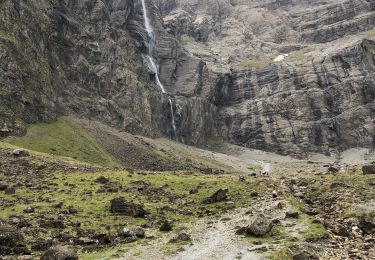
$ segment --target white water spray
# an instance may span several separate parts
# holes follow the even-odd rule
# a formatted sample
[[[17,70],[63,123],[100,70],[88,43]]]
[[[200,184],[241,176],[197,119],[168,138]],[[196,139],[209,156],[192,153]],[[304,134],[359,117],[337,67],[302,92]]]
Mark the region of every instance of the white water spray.
[[[159,73],[158,65],[153,57],[153,52],[155,45],[155,38],[152,26],[151,27],[150,20],[148,15],[147,8],[145,2],[145,0],[141,0],[143,13],[144,23],[145,29],[148,35],[148,39],[146,42],[148,50],[148,53],[147,58],[150,70],[155,73],[155,79],[156,83],[160,89],[163,94],[167,94],[163,85],[160,80]],[[175,139],[177,137],[176,132],[176,127],[174,115],[172,99],[168,96],[170,106],[171,114],[171,120],[174,135]]]

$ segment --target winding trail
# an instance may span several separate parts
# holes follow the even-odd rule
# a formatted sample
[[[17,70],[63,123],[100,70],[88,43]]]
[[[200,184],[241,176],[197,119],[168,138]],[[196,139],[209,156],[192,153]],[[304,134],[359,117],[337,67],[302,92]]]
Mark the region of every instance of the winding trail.
[[[121,259],[145,259],[188,260],[212,260],[216,259],[231,260],[235,259],[254,260],[267,259],[267,252],[255,252],[260,247],[268,249],[273,249],[273,245],[264,242],[261,246],[254,245],[246,237],[234,234],[239,227],[248,224],[254,218],[262,214],[271,219],[283,219],[288,206],[283,209],[278,209],[278,203],[280,202],[286,205],[286,201],[281,200],[277,201],[273,201],[268,194],[261,194],[257,200],[248,208],[244,208],[236,209],[222,216],[221,219],[210,220],[206,218],[187,225],[183,228],[192,237],[192,244],[184,246],[184,250],[172,256],[163,254],[163,246],[168,243],[172,236],[171,234],[167,234],[149,242],[151,243],[138,248],[131,249]],[[293,232],[293,230],[288,231]]]

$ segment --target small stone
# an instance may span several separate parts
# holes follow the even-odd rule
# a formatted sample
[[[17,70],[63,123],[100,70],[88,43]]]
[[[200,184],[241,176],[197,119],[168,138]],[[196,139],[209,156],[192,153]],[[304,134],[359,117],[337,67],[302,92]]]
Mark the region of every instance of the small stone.
[[[63,202],[59,202],[53,205],[55,206],[53,207],[58,208],[62,208],[63,204]]]
[[[170,240],[170,243],[177,243],[182,241],[183,242],[191,241],[191,237],[189,235],[185,233],[183,233],[179,234],[179,235],[175,237]]]
[[[257,192],[251,192],[250,196],[253,197],[258,197],[259,195],[259,193]]]
[[[98,177],[95,181],[98,183],[103,184],[109,183],[111,181],[109,179],[103,176]]]
[[[68,209],[68,213],[71,214],[77,214],[78,212],[78,210],[73,207],[69,207]]]

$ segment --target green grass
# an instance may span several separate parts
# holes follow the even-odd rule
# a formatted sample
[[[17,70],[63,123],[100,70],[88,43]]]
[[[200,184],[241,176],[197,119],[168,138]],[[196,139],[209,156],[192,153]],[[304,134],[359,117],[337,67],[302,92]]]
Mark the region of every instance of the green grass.
[[[279,250],[272,252],[272,253],[269,258],[271,260],[287,260],[292,259],[292,255],[289,249],[285,248]]]
[[[20,147],[45,153],[74,158],[74,159],[85,162],[105,166],[112,167],[119,166],[119,163],[101,147],[89,133],[88,133],[78,124],[65,118],[63,118],[53,123],[41,123],[29,125],[27,135],[22,137],[12,137],[5,140],[9,143]]]
[[[327,231],[322,224],[317,223],[313,223],[311,219],[308,219],[305,221],[306,225],[306,230],[300,232],[300,235],[307,241],[311,241],[323,238],[327,236],[328,235]]]

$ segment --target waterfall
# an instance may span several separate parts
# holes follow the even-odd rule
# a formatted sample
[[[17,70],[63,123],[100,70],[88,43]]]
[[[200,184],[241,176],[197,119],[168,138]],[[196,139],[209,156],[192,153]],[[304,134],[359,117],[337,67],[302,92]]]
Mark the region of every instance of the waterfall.
[[[144,26],[146,31],[148,35],[148,40],[147,38],[146,43],[148,51],[147,58],[150,70],[155,73],[155,81],[158,86],[163,94],[167,94],[163,85],[160,80],[159,74],[159,70],[158,65],[156,61],[153,56],[153,52],[155,47],[155,37],[153,29],[150,23],[150,20],[148,15],[147,8],[145,2],[145,0],[141,0],[143,14],[144,22]],[[174,137],[177,138],[176,131],[176,126],[175,122],[173,106],[172,100],[169,96],[168,98],[171,112],[171,121]]]

